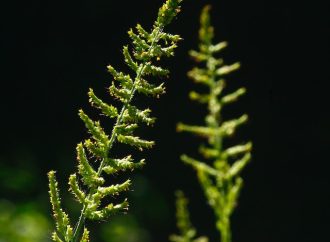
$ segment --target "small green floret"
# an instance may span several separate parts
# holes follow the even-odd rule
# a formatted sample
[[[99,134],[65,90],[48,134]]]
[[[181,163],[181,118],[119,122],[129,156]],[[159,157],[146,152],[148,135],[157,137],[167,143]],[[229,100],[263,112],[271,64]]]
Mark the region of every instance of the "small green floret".
[[[48,173],[49,185],[49,190],[50,198],[52,206],[53,214],[56,224],[56,230],[57,231],[53,232],[53,236],[54,241],[62,241],[61,237],[66,241],[67,241],[71,240],[72,236],[72,227],[71,229],[69,218],[67,214],[62,210],[61,206],[61,202],[59,194],[58,184],[56,180],[55,173],[55,171],[51,171]]]
[[[192,225],[190,219],[190,217],[188,207],[188,200],[184,195],[182,191],[177,191],[176,194],[176,208],[177,226],[179,230],[180,234],[178,235],[171,235],[169,239],[170,239],[171,242],[208,242],[208,239],[205,237],[201,237],[195,238],[196,236],[196,230]]]

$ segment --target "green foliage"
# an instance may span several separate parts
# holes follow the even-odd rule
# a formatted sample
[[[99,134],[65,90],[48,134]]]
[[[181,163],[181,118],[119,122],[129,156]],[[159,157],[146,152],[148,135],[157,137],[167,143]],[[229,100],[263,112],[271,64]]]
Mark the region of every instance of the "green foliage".
[[[61,242],[89,241],[89,232],[86,227],[82,232],[86,219],[95,220],[105,220],[114,213],[124,212],[129,208],[127,199],[115,204],[111,203],[104,205],[104,198],[118,195],[130,189],[131,181],[127,180],[121,183],[107,186],[102,173],[115,174],[124,171],[142,167],[145,163],[143,159],[137,162],[129,155],[121,159],[114,158],[110,151],[116,142],[135,147],[141,150],[152,147],[155,142],[142,139],[134,135],[134,131],[143,123],[150,125],[155,122],[155,118],[150,117],[151,109],[140,110],[132,104],[134,95],[138,92],[150,96],[159,96],[165,92],[163,83],[158,86],[151,84],[147,81],[149,75],[155,77],[168,75],[169,71],[159,66],[154,66],[154,61],[164,57],[174,56],[174,51],[180,38],[178,35],[172,35],[164,32],[164,27],[170,23],[180,10],[180,4],[182,0],[167,0],[160,9],[156,20],[151,31],[146,31],[139,23],[134,30],[129,30],[128,34],[132,41],[133,52],[128,46],[124,46],[123,51],[124,59],[132,74],[126,74],[119,72],[112,66],[107,67],[114,80],[109,88],[109,94],[122,104],[121,109],[106,103],[97,96],[91,88],[88,93],[89,99],[92,106],[100,110],[105,116],[116,119],[110,136],[105,132],[99,121],[92,120],[82,109],[78,114],[92,137],[77,145],[78,171],[69,177],[69,189],[73,194],[82,207],[81,213],[77,223],[73,228],[70,224],[69,217],[62,209],[58,187],[54,171],[48,172],[50,195],[56,227],[52,237],[54,241]]]
[[[208,239],[205,237],[201,237],[195,238],[196,236],[196,229],[191,225],[189,212],[188,209],[188,200],[184,195],[182,191],[177,191],[176,194],[177,199],[176,202],[176,208],[177,226],[179,230],[180,234],[181,235],[171,235],[170,237],[170,241],[173,242],[208,242]]]
[[[50,222],[40,209],[40,205],[36,202],[30,202],[22,204],[15,204],[8,201],[9,200],[0,199],[0,241],[3,242],[49,242],[49,236],[48,232],[51,227]]]
[[[196,67],[188,72],[188,76],[196,83],[206,86],[209,90],[208,93],[200,93],[193,91],[189,94],[191,99],[200,103],[208,105],[208,113],[205,119],[206,125],[204,126],[188,125],[180,123],[176,126],[178,131],[182,131],[189,132],[207,139],[207,145],[201,145],[199,151],[205,160],[204,162],[190,157],[186,155],[181,155],[181,159],[184,163],[193,167],[197,172],[198,179],[204,192],[208,202],[214,211],[217,220],[216,224],[221,236],[221,242],[231,242],[230,217],[233,212],[236,205],[242,184],[242,179],[239,174],[250,160],[252,146],[251,142],[226,148],[224,144],[225,139],[235,134],[237,128],[247,121],[248,116],[245,114],[238,118],[227,121],[222,120],[222,110],[229,104],[237,101],[239,97],[245,93],[245,89],[241,88],[234,92],[229,94],[224,94],[226,83],[225,76],[238,69],[240,65],[238,62],[230,65],[225,65],[223,60],[215,55],[227,46],[227,42],[221,42],[217,44],[213,45],[214,30],[210,22],[210,16],[209,14],[210,6],[206,6],[203,10],[200,19],[201,25],[199,33],[199,38],[200,42],[198,51],[190,51],[190,54],[197,63],[203,64],[203,67]],[[179,221],[184,219],[179,217]]]

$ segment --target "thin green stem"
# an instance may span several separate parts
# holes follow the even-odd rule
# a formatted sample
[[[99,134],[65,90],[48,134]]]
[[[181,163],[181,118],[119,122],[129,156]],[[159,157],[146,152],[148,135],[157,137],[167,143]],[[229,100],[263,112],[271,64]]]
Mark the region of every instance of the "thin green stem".
[[[220,220],[218,228],[221,232],[221,242],[231,242],[231,233],[230,222],[229,218],[222,218],[224,219]]]
[[[210,87],[210,97],[208,105],[209,107],[209,111],[213,117],[213,121],[214,121],[211,125],[212,127],[218,129],[221,123],[221,119],[220,115],[221,105],[215,112],[213,109],[214,102],[217,102],[217,94],[214,92],[216,83],[216,74],[215,69],[216,69],[214,57],[210,54],[209,55],[208,60],[206,65],[211,74],[210,77],[211,86]],[[215,138],[214,144],[214,148],[219,151],[220,154],[222,147],[222,139],[221,135],[217,135]],[[216,104],[219,105],[221,104]]]
[[[208,125],[214,128],[219,128],[222,122],[221,119],[221,107],[222,109],[221,103],[218,102],[218,95],[220,94],[215,91],[217,89],[216,76],[216,71],[215,58],[210,53],[206,65],[209,73],[210,87],[210,97],[208,105],[210,114],[213,122]],[[226,213],[225,209],[226,205],[227,189],[223,186],[226,184],[222,184],[219,189],[222,197],[225,199],[222,204],[218,204],[215,206],[213,208],[217,214],[217,228],[220,234],[221,242],[231,242],[231,232],[230,215]],[[214,143],[212,144],[213,148],[219,152],[219,158],[222,151],[222,143],[223,138],[221,134],[217,134],[214,138]],[[215,103],[220,106],[213,108]],[[208,189],[205,186],[204,189]],[[222,201],[217,201],[220,203]]]

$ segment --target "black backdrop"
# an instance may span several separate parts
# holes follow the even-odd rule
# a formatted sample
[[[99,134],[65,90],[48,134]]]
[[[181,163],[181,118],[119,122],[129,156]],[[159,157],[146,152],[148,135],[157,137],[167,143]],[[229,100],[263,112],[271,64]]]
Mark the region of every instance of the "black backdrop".
[[[202,234],[209,234],[213,242],[217,239],[214,229],[212,214],[206,206],[192,170],[180,163],[178,158],[181,152],[194,153],[198,140],[187,135],[175,133],[175,124],[179,120],[191,123],[200,123],[204,114],[202,107],[188,102],[187,91],[194,86],[186,79],[185,72],[193,65],[185,53],[197,45],[198,18],[201,7],[206,3],[213,4],[212,15],[217,40],[227,40],[230,44],[224,54],[228,63],[238,60],[242,63],[242,70],[233,76],[232,87],[245,86],[248,90],[248,95],[228,113],[228,117],[247,111],[250,116],[249,124],[240,131],[241,136],[237,140],[251,139],[254,144],[253,160],[244,173],[245,184],[237,211],[233,217],[234,241],[259,242],[318,242],[329,241],[327,231],[329,223],[329,168],[330,126],[328,81],[329,30],[328,7],[320,1],[306,2],[253,0],[249,1],[192,1],[186,0],[181,15],[169,29],[172,33],[180,33],[184,39],[175,57],[166,63],[173,74],[167,82],[167,95],[149,104],[158,120],[153,130],[145,129],[145,136],[154,138],[158,145],[151,151],[147,151],[149,160],[146,168],[139,174],[149,181],[159,198],[146,197],[134,205],[134,197],[131,212],[138,211],[142,225],[152,233],[152,241],[166,241],[168,234],[175,230],[173,199],[173,191],[178,188],[184,189],[191,200],[192,218]],[[119,68],[124,68],[121,53],[122,45],[128,42],[126,31],[138,22],[150,27],[162,0],[119,1],[101,0],[42,1],[32,0],[1,3],[1,70],[0,74],[1,82],[0,108],[1,112],[1,144],[0,153],[1,163],[14,169],[33,170],[33,185],[19,194],[13,190],[1,188],[1,196],[19,202],[39,196],[48,210],[46,172],[50,169],[60,170],[59,176],[65,178],[75,167],[74,146],[87,135],[77,115],[77,110],[82,106],[88,113],[93,113],[88,106],[86,92],[91,86],[99,93],[104,93],[111,80],[110,75],[106,73],[106,65],[110,63]],[[155,213],[155,218],[145,215]]]

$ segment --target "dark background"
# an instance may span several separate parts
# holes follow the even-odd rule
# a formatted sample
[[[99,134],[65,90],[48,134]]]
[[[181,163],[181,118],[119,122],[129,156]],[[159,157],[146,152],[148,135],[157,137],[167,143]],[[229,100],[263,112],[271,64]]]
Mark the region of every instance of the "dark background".
[[[182,153],[194,154],[199,140],[185,134],[176,134],[175,125],[178,120],[188,123],[203,123],[203,107],[189,102],[187,92],[194,86],[187,79],[185,73],[193,64],[186,54],[188,50],[197,47],[198,16],[202,7],[205,3],[213,4],[212,20],[216,30],[216,41],[227,40],[230,45],[224,53],[227,63],[239,60],[242,64],[241,71],[231,77],[229,85],[233,88],[245,86],[249,93],[225,115],[233,118],[245,111],[251,116],[248,125],[241,129],[236,141],[252,140],[254,144],[253,161],[244,172],[245,186],[241,195],[239,206],[233,217],[233,227],[234,241],[255,242],[328,242],[330,191],[329,165],[330,129],[329,98],[328,84],[329,80],[329,10],[323,1],[268,1],[264,0],[238,1],[221,0],[217,1],[185,0],[182,13],[168,31],[181,34],[184,39],[174,58],[167,62],[172,77],[166,82],[167,94],[158,100],[150,100],[150,106],[158,120],[154,128],[145,130],[145,136],[156,140],[157,144],[153,150],[145,152],[149,163],[143,171],[135,173],[135,191],[131,195],[131,214],[135,215],[138,224],[150,234],[150,241],[165,242],[169,234],[176,231],[174,213],[174,190],[182,188],[190,199],[192,219],[200,234],[210,235],[211,241],[219,240],[214,228],[213,216],[203,197],[193,171],[181,163],[178,157]],[[89,113],[94,114],[87,102],[87,87],[93,87],[103,98],[111,79],[105,68],[110,63],[119,69],[124,69],[121,46],[128,43],[127,30],[138,22],[147,28],[151,26],[162,0],[116,1],[105,0],[83,1],[74,0],[42,1],[9,1],[2,3],[0,8],[1,28],[0,51],[1,67],[0,123],[1,130],[0,163],[0,198],[8,200],[15,204],[22,204],[37,199],[41,211],[50,218],[50,206],[48,201],[46,171],[56,168],[63,190],[68,176],[75,168],[75,144],[87,136],[84,127],[77,115],[77,110],[82,107]]]

